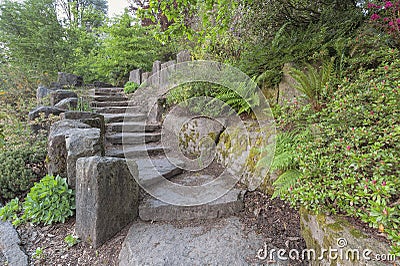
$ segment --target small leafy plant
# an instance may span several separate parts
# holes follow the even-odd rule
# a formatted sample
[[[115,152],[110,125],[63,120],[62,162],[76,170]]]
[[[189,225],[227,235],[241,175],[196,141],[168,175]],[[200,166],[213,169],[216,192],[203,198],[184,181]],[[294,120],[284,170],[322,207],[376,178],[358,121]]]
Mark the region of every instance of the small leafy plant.
[[[27,195],[23,204],[24,215],[22,215],[22,219],[34,223],[43,223],[47,225],[57,222],[63,222],[64,224],[66,218],[73,215],[73,211],[75,207],[74,193],[72,189],[69,189],[65,178],[58,176],[55,177],[47,174],[40,182],[35,184]]]
[[[40,247],[38,247],[32,255],[32,259],[33,258],[37,260],[41,260],[44,259],[45,255],[43,249]]]
[[[70,234],[68,235],[64,238],[64,242],[67,243],[68,247],[71,247],[77,244],[78,242],[79,244],[79,238],[73,235]]]
[[[10,220],[16,226],[24,222],[31,222],[34,224],[44,223],[46,226],[56,222],[65,222],[66,218],[73,215],[73,211],[75,208],[75,204],[74,193],[72,189],[69,189],[65,178],[57,176],[46,175],[40,182],[36,183],[30,190],[22,204],[16,199],[11,200],[7,205],[0,209],[0,218],[3,220]],[[22,216],[17,216],[22,212]]]
[[[132,81],[129,81],[125,84],[124,89],[124,93],[128,94],[133,93],[138,89],[140,85],[139,84]]]

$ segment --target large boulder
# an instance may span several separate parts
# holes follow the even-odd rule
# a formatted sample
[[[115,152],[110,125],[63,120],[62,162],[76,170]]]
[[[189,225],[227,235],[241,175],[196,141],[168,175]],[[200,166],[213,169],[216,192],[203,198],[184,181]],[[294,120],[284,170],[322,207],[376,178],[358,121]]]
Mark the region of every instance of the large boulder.
[[[82,86],[83,84],[83,77],[76,75],[68,73],[60,72],[58,72],[58,82],[62,87],[69,86]]]
[[[301,101],[303,94],[296,89],[295,87],[297,84],[296,80],[290,75],[290,70],[293,66],[293,64],[287,63],[286,63],[282,69],[283,75],[282,79],[279,85],[279,89],[278,96],[279,94],[278,102],[281,106],[282,105],[286,103],[293,104],[297,102],[301,102]]]
[[[138,176],[137,166],[135,162],[113,157],[103,157],[95,156],[77,159],[76,168],[76,232],[81,239],[88,242],[96,248],[112,237],[128,224],[136,218],[138,214],[138,201],[139,187],[135,180]]]
[[[36,95],[37,101],[38,103],[42,103],[43,102],[43,98],[47,97],[51,92],[53,90],[51,90],[46,87],[42,85],[39,85],[37,89]]]
[[[141,77],[142,73],[141,69],[136,69],[131,71],[129,77],[129,81],[134,82],[138,84],[141,84]]]
[[[93,156],[97,155],[100,156],[104,154],[104,150],[103,139],[102,140],[100,129],[96,128],[92,128],[84,129],[79,128],[72,130],[70,130],[69,135],[66,135],[65,138],[67,154],[67,180],[70,187],[75,188],[76,180],[76,162],[78,158],[85,157]]]
[[[44,114],[45,117],[48,118],[50,114],[58,116],[59,115],[64,112],[65,112],[65,110],[55,107],[43,106],[39,106],[33,110],[29,112],[28,116],[29,120],[34,120],[39,117],[40,117],[41,114]]]
[[[78,98],[78,95],[74,92],[66,90],[57,90],[50,93],[50,102],[52,106],[54,106],[62,100],[64,99],[71,98]]]
[[[99,128],[101,133],[101,136],[104,137],[105,133],[105,123],[104,116],[100,114],[90,112],[72,111],[68,111],[66,112],[61,114],[60,117],[63,121],[63,119],[77,120],[90,126],[90,127]]]
[[[314,251],[315,253],[313,258],[309,258],[310,265],[319,265],[323,266],[334,265],[369,265],[373,266],[384,265],[399,265],[400,259],[390,255],[389,254],[390,247],[384,239],[376,237],[366,234],[364,229],[349,221],[344,217],[337,215],[331,216],[321,213],[317,215],[311,213],[301,208],[300,215],[301,233],[305,240],[308,251]],[[311,256],[313,254],[308,252]]]
[[[90,126],[84,123],[74,120],[69,120],[65,119],[55,123],[51,126],[48,138],[48,153],[46,162],[47,166],[48,173],[54,175],[59,175],[67,179],[67,159],[68,153],[66,147],[66,137],[70,134],[72,130],[79,128],[83,129],[90,128]]]
[[[189,51],[185,50],[182,51],[177,54],[177,63],[183,63],[181,62],[191,61],[191,55]]]
[[[77,108],[78,102],[78,98],[66,98],[55,104],[55,106],[54,107],[66,110],[68,110],[72,109]]]

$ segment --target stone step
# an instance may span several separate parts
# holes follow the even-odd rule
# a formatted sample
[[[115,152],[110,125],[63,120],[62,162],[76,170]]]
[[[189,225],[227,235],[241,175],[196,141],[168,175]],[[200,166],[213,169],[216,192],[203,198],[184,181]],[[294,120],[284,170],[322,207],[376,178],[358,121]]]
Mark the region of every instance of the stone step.
[[[97,88],[93,89],[93,93],[96,95],[109,95],[118,93],[122,93],[124,92],[124,88],[116,87],[118,88]]]
[[[159,144],[149,143],[150,144],[142,145],[133,145],[130,147],[125,147],[125,149],[120,145],[115,145],[111,147],[106,150],[106,156],[124,158],[126,154],[127,158],[139,158],[147,156],[151,156],[164,155],[165,153],[166,148],[165,148]]]
[[[161,133],[155,133],[151,132],[149,133],[117,133],[109,135],[106,135],[106,139],[109,143],[114,144],[122,144],[123,142],[124,137],[124,141],[128,144],[140,144],[160,141],[161,137]]]
[[[113,123],[122,122],[126,121],[127,122],[135,122],[146,121],[146,117],[147,118],[146,114],[136,113],[138,114],[130,113],[127,114],[123,113],[115,113],[117,114],[109,113],[105,113],[107,114],[103,114],[105,121],[106,124]]]
[[[149,196],[145,198],[139,207],[139,217],[145,221],[180,221],[197,220],[212,219],[230,216],[238,213],[243,210],[244,206],[243,201],[244,191],[235,188],[230,190],[223,196],[211,202],[202,205],[192,206],[178,206],[169,204]]]
[[[118,122],[114,123],[108,123],[107,126],[107,130],[110,132],[145,132],[153,132],[159,129],[160,129],[160,124],[148,124],[141,122]]]
[[[182,168],[184,164],[180,163],[177,165],[172,164],[167,158],[163,157],[147,159],[140,159],[136,160],[138,167],[139,175],[139,179],[140,183],[143,183],[147,185],[156,185],[160,181],[160,177],[164,177],[166,179],[170,179],[183,172]]]
[[[127,106],[129,105],[129,101],[106,101],[102,102],[94,101],[90,103],[91,108],[92,107],[105,107],[122,106]]]
[[[95,107],[91,108],[97,113],[101,113],[99,114],[106,113],[125,113],[127,110],[132,112],[135,111],[135,112],[139,109],[137,108],[129,108],[126,106],[112,106],[108,107]]]
[[[129,99],[123,94],[114,94],[112,95],[97,95],[93,96],[93,101],[100,102],[121,101],[126,101]]]

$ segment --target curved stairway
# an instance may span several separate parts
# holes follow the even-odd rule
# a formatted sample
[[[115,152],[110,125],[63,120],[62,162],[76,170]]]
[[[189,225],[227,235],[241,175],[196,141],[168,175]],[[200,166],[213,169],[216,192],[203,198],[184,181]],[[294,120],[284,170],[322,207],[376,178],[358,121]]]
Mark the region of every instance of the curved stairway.
[[[190,185],[200,179],[204,179],[203,183],[213,180],[215,176],[193,172],[186,173],[178,166],[171,163],[165,156],[165,151],[169,147],[164,147],[161,143],[161,123],[146,124],[147,116],[145,107],[139,106],[129,106],[130,102],[129,97],[125,95],[122,88],[95,88],[92,99],[91,106],[95,112],[104,116],[106,129],[105,134],[105,150],[106,156],[123,158],[127,157],[135,160],[138,166],[139,174],[139,179],[145,182],[157,184],[160,175],[172,181],[176,180],[183,185]],[[217,200],[200,206],[176,206],[165,203],[152,197],[146,193],[142,198],[139,208],[139,216],[142,220],[149,221],[162,221],[185,220],[215,218],[232,215],[242,210],[243,206],[242,196],[243,192],[238,189],[233,189]],[[150,170],[153,166],[157,169],[157,176]],[[123,144],[128,142],[129,146]]]

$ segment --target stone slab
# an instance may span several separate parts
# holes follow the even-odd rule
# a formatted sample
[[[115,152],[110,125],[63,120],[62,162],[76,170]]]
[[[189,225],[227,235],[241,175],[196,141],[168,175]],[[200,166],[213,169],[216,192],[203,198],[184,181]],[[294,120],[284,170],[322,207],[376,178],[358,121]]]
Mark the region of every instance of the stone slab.
[[[119,257],[119,266],[138,265],[237,265],[268,265],[273,266],[290,265],[291,261],[279,261],[274,253],[273,261],[266,259],[258,258],[258,254],[268,241],[262,234],[258,234],[252,230],[242,230],[246,227],[237,216],[227,218],[192,226],[180,227],[176,227],[172,224],[160,223],[148,223],[141,221],[137,221],[133,223],[127,236],[123,244]]]
[[[127,133],[117,133],[110,135],[106,136],[106,140],[110,143],[115,144],[141,144],[160,141],[161,137],[161,133],[148,132],[144,133],[131,133],[125,132]]]
[[[166,203],[154,198],[150,197],[144,200],[144,201],[139,208],[139,215],[142,220],[147,221],[180,221],[185,220],[208,219],[220,218],[236,214],[243,210],[243,191],[238,189],[232,189],[223,196],[212,202],[196,206],[177,206]]]
[[[77,160],[76,193],[76,234],[83,240],[97,248],[112,237],[137,217],[139,188],[134,176],[137,176],[138,172],[134,161],[127,161],[119,158],[94,156],[92,157],[81,158]]]
[[[6,222],[0,221],[0,263],[1,261],[1,254],[3,255],[6,262],[7,263],[3,265],[16,266],[23,266],[28,265],[28,257],[25,253],[21,248],[22,243],[17,232],[10,222]]]

